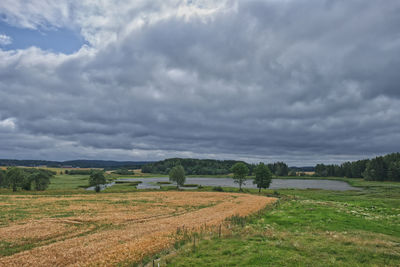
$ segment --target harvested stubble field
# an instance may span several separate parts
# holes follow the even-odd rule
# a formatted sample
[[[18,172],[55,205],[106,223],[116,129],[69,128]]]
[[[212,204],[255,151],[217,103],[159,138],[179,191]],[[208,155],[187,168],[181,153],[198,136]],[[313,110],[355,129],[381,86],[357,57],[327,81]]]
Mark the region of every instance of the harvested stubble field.
[[[158,252],[172,246],[177,238],[174,234],[181,226],[195,231],[204,226],[218,225],[228,217],[235,215],[244,216],[259,210],[276,199],[246,194],[202,192],[140,192],[134,193],[89,194],[75,195],[0,195],[0,266],[58,266],[115,265],[140,261],[144,257]]]

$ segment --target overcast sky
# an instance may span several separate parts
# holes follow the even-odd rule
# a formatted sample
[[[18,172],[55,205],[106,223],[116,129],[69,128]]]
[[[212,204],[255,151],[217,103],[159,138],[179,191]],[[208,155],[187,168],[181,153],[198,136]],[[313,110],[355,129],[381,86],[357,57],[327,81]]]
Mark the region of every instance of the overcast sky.
[[[171,0],[101,1],[79,0],[74,1],[2,0],[0,4],[0,158],[63,160],[76,159],[155,160],[178,156],[199,158],[242,159],[250,162],[283,160],[291,165],[312,165],[320,162],[335,163],[400,151],[400,0],[269,0],[257,1]]]

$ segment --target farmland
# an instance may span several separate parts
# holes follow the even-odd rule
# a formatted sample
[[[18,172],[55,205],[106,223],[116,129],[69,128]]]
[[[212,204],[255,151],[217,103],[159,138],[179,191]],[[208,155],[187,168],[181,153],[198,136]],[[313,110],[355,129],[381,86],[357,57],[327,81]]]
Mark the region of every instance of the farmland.
[[[0,195],[0,256],[0,266],[38,266],[104,264],[132,263],[140,261],[144,256],[153,254],[169,247],[175,243],[179,237],[175,236],[178,227],[184,227],[192,231],[197,231],[202,227],[210,227],[221,223],[228,217],[235,215],[245,216],[263,208],[275,199],[258,196],[243,194],[200,192],[142,192],[140,193],[78,194],[64,195]]]
[[[119,183],[97,194],[83,189],[88,186],[88,175],[72,175],[58,174],[52,177],[50,187],[45,191],[23,191],[13,192],[9,189],[0,189],[0,266],[106,265],[125,266],[142,265],[154,261],[162,266],[400,266],[400,186],[398,182],[367,181],[357,178],[324,177],[300,177],[305,180],[327,179],[346,182],[358,190],[336,191],[313,189],[268,189],[259,194],[257,189],[244,188],[244,193],[238,194],[238,187],[220,187],[205,186],[189,191],[180,191],[173,185],[163,184],[159,190],[140,190],[128,183]],[[136,171],[134,175],[127,176],[106,173],[107,179],[129,178],[136,177],[143,181],[158,174],[144,174]],[[283,179],[299,179],[299,177],[279,177]]]

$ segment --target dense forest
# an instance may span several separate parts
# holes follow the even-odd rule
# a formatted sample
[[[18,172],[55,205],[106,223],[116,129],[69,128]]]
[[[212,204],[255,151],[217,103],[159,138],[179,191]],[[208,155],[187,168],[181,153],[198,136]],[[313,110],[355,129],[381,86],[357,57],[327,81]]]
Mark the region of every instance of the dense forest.
[[[223,175],[231,173],[231,169],[234,164],[243,161],[227,160],[199,159],[192,159],[172,158],[164,160],[155,162],[142,166],[142,172],[147,173],[155,173],[168,174],[172,167],[179,165],[183,165],[186,175]],[[278,162],[267,165],[273,174],[280,176],[284,176],[288,174],[289,169],[286,163]],[[245,163],[249,170],[249,175],[253,175],[253,171],[256,165],[243,162]]]
[[[171,158],[167,159],[142,166],[142,172],[147,173],[155,173],[168,174],[173,167],[177,165],[183,165],[186,175],[218,175],[227,174],[231,172],[230,170],[233,165],[240,161],[228,160],[223,160],[201,159],[193,159]]]
[[[273,163],[267,164],[267,166],[272,173],[277,176],[287,176],[289,171],[289,168],[287,164],[283,162],[275,162],[277,163]]]
[[[102,168],[111,170],[112,169],[118,169],[122,168],[131,169],[139,169],[145,164],[150,162],[142,161],[137,162],[133,161],[116,161],[94,160],[82,160],[60,161],[56,161],[34,160],[24,160],[4,159],[0,159],[0,166],[18,166],[35,167],[39,166],[56,167],[60,167],[67,166],[71,167],[90,168]]]
[[[325,177],[329,176],[338,177],[360,178],[364,178],[367,180],[385,181],[387,180],[396,181],[400,181],[400,153],[393,153],[384,156],[380,156],[373,159],[368,159],[360,160],[352,162],[346,162],[340,165],[331,165],[317,164],[315,168],[315,175]]]

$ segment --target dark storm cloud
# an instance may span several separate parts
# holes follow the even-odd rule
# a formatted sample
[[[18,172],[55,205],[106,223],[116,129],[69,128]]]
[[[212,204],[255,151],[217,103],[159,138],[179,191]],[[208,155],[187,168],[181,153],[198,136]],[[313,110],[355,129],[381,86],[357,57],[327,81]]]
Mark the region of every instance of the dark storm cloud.
[[[35,48],[17,51],[0,51],[0,138],[0,157],[18,157],[56,159],[87,158],[146,160],[174,156],[229,158],[270,161],[284,160],[292,164],[313,164],[317,162],[339,162],[400,150],[400,74],[400,32],[400,3],[396,1],[240,1],[216,7],[212,2],[202,1],[211,11],[203,15],[202,8],[186,9],[186,4],[175,2],[158,10],[156,6],[149,7],[138,13],[145,17],[144,13],[154,17],[136,25],[134,17],[108,17],[107,24],[93,30],[92,47],[85,47],[73,55],[54,54]],[[103,37],[103,28],[117,33],[115,39]],[[175,12],[177,4],[182,8],[184,15]]]

